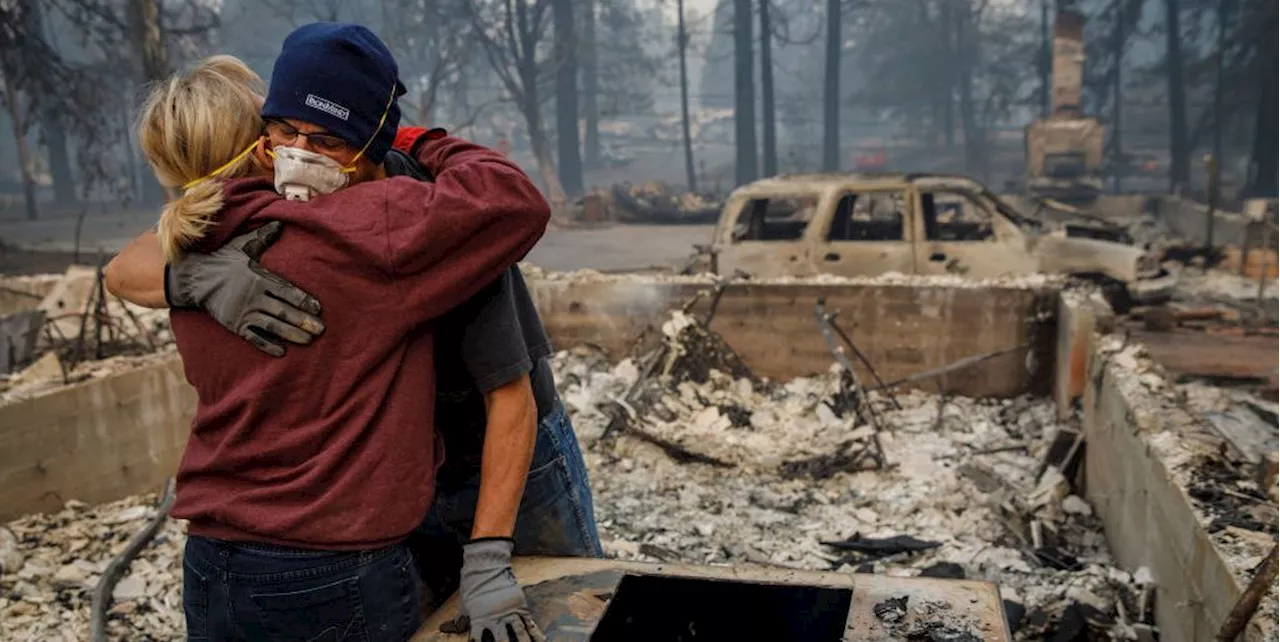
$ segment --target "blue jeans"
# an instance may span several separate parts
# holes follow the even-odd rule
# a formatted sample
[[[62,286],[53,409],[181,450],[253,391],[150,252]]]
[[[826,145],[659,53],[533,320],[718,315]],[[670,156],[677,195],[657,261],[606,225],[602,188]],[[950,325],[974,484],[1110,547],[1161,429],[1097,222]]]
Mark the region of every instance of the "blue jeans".
[[[586,466],[570,421],[562,405],[557,401],[556,408],[539,422],[535,449],[517,518],[514,535],[516,555],[604,557],[598,534]],[[461,546],[469,540],[479,494],[480,472],[478,464],[463,479],[438,479],[436,497],[428,514],[411,539],[423,562],[420,566],[432,602],[439,604],[455,590],[461,565]]]
[[[291,642],[408,641],[420,625],[418,572],[408,548],[402,544],[372,551],[344,552],[305,550],[188,536],[183,565],[183,600],[189,641],[252,641],[265,640]]]

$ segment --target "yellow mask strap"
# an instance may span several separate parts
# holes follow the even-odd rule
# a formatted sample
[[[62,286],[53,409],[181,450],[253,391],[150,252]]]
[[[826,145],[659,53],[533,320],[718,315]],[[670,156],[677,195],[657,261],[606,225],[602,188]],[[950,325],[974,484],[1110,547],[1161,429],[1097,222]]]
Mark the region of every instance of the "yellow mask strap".
[[[252,144],[228,162],[214,170],[205,176],[186,183],[182,188],[184,190],[188,189],[201,182],[215,177],[226,171],[241,161],[253,151],[261,141],[261,137]]]
[[[389,114],[389,110],[393,103],[396,93],[398,82],[394,82],[386,105],[377,127],[374,133],[366,143],[353,158],[348,165],[341,170],[344,173],[353,173],[355,169],[354,165],[362,156],[376,138],[384,125]]]

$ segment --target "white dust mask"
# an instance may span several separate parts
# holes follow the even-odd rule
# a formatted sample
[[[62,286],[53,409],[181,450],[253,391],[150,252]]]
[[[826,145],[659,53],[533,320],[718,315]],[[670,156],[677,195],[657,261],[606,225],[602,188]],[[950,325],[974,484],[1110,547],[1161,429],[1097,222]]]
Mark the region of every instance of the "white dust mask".
[[[276,191],[289,200],[306,201],[315,195],[332,193],[348,185],[349,175],[339,163],[323,155],[295,147],[276,147],[271,151],[274,158],[274,178]]]

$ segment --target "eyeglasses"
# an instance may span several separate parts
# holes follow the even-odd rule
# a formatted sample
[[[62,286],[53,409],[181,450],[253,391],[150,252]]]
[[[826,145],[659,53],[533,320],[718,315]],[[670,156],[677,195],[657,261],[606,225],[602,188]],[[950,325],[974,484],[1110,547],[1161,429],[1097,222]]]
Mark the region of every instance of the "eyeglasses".
[[[281,120],[275,119],[270,119],[265,122],[265,131],[272,138],[274,143],[290,145],[300,136],[305,137],[307,141],[318,150],[326,152],[337,152],[348,148],[349,144],[342,138],[333,134],[320,132],[312,133],[301,132],[296,128]]]

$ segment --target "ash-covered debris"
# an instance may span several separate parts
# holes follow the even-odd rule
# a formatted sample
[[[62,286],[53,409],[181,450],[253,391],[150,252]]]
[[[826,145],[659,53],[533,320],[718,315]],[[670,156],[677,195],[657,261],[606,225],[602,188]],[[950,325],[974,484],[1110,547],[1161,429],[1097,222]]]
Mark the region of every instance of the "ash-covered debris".
[[[575,219],[591,222],[610,221],[645,224],[713,224],[718,219],[723,198],[716,195],[677,190],[669,184],[658,181],[649,181],[636,185],[624,183],[605,188],[596,188],[574,204]]]
[[[967,288],[987,289],[992,288],[1043,289],[1064,287],[1070,280],[1065,276],[1049,274],[1035,274],[1013,275],[982,279],[975,279],[954,275],[919,275],[888,272],[875,276],[856,276],[850,277],[827,274],[765,278],[749,278],[744,281],[756,284],[892,286]],[[530,280],[644,283],[716,284],[722,277],[711,273],[692,274],[604,273],[589,269],[566,271],[546,270],[530,263],[522,263],[520,267],[525,277]]]
[[[886,429],[880,433],[890,469],[842,468],[841,463],[871,429],[850,412],[837,416],[830,403],[841,390],[840,369],[780,384],[735,377],[711,368],[705,383],[651,375],[627,416],[647,432],[733,466],[729,468],[681,463],[641,440],[618,437],[599,440],[616,407],[644,372],[631,358],[612,365],[595,350],[580,348],[559,353],[552,364],[586,452],[601,532],[609,554],[618,558],[702,564],[745,563],[852,573],[859,569],[908,577],[942,564],[954,576],[956,566],[969,578],[995,581],[1013,609],[1026,609],[1018,639],[1035,639],[1053,630],[1070,605],[1082,603],[1114,616],[1112,624],[1093,631],[1093,635],[1123,637],[1137,610],[1116,616],[1116,603],[1135,600],[1143,585],[1112,564],[1099,521],[1054,468],[1036,478],[1059,426],[1052,401],[1039,399],[979,400],[950,396],[940,405],[938,396],[917,391],[898,393],[899,410],[876,392],[868,395]],[[885,544],[885,550],[869,554],[823,546],[830,542]],[[956,639],[943,627],[915,632],[917,639]],[[983,491],[965,470],[981,470],[988,484]],[[723,408],[748,417],[749,425],[739,426]]]
[[[154,494],[92,507],[72,501],[60,512],[23,517],[0,528],[0,639],[18,641],[89,640],[91,592],[109,562],[123,551],[128,541],[154,514]],[[160,532],[130,565],[128,573],[115,585],[106,628],[110,640],[181,640],[185,631],[181,598],[182,552],[185,541],[185,525],[168,519]]]
[[[658,374],[674,383],[692,382],[696,384],[707,384],[714,372],[726,374],[736,379],[749,381],[754,385],[759,381],[738,355],[718,333],[713,332],[693,317],[683,312],[675,311],[662,326],[663,342],[667,348],[657,355],[661,368]],[[730,408],[736,408],[730,404],[726,404]]]
[[[0,404],[32,396],[53,388],[82,381],[150,361],[149,355],[171,350],[172,342],[168,310],[142,308],[107,294],[100,271],[95,268],[73,265],[62,275],[23,279],[7,279],[4,288],[20,300],[25,309],[0,319]],[[21,295],[28,283],[30,292]]]
[[[952,610],[952,606],[945,601],[927,600],[918,600],[918,604],[912,604],[909,596],[904,595],[887,599],[873,606],[873,612],[885,627],[886,631],[896,639],[936,642],[980,642],[983,638],[976,630],[977,622],[965,622]]]

